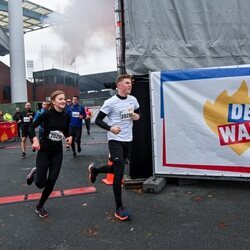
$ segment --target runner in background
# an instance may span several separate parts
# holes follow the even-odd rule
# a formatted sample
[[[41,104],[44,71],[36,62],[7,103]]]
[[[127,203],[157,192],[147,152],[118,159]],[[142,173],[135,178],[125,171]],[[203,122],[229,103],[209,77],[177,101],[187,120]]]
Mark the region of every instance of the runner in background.
[[[66,112],[72,104],[72,103],[71,99],[67,99],[66,104],[66,108],[65,106]]]
[[[29,131],[29,127],[33,120],[35,113],[35,112],[31,110],[31,103],[27,102],[25,105],[25,110],[21,112],[21,121],[22,119],[21,126],[21,132],[22,138],[21,143],[22,155],[21,155],[23,159],[26,158],[26,140],[28,136],[32,144],[32,140]]]
[[[49,109],[50,105],[50,103],[45,101],[43,102],[42,103],[42,108],[36,112],[34,117],[34,121],[37,120],[38,117],[42,114]],[[39,135],[39,139],[41,139],[43,135],[43,124],[41,124],[40,126],[39,124],[38,131]]]
[[[130,75],[122,75],[117,78],[116,84],[118,92],[117,95],[113,96],[105,101],[98,114],[95,122],[100,127],[108,131],[108,146],[112,162],[112,166],[105,165],[97,169],[92,162],[89,166],[89,178],[92,183],[94,183],[98,174],[103,173],[114,173],[113,189],[116,206],[115,217],[123,221],[129,219],[131,215],[128,210],[123,207],[121,187],[124,171],[126,158],[129,154],[131,142],[133,138],[132,129],[134,120],[138,120],[140,117],[139,105],[137,100],[134,96],[130,95],[132,87],[132,80]],[[108,125],[102,120],[107,116],[108,120]]]
[[[90,111],[88,107],[86,107],[85,110],[86,116],[85,120],[85,124],[88,136],[89,134],[90,136],[90,125],[92,116],[92,112]]]
[[[81,145],[82,125],[82,119],[85,119],[86,115],[84,107],[79,104],[79,100],[78,96],[73,96],[72,101],[72,105],[67,109],[67,113],[69,114],[71,118],[70,123],[70,132],[72,136],[72,142],[71,146],[73,153],[73,157],[77,157],[76,156],[75,142],[76,142],[77,146],[77,152],[80,153],[81,151]]]
[[[66,143],[71,144],[72,138],[69,133],[69,129],[70,117],[64,110],[66,104],[65,95],[64,91],[57,90],[51,94],[51,109],[47,111],[42,114],[30,125],[29,130],[33,143],[32,145],[33,149],[38,150],[36,161],[36,166],[30,172],[27,177],[27,184],[30,185],[35,181],[36,186],[41,189],[43,188],[42,195],[35,209],[36,213],[41,217],[47,217],[48,215],[47,211],[44,209],[44,205],[48,198],[52,192],[57,179],[59,175],[62,163],[63,157],[63,151],[62,142],[64,135],[66,138]],[[36,137],[35,128],[42,124],[44,131],[41,140]]]
[[[72,103],[71,99],[67,99],[66,102],[65,111],[67,112],[70,107],[72,104]],[[66,144],[66,149],[69,149],[70,147],[70,145],[68,144]]]

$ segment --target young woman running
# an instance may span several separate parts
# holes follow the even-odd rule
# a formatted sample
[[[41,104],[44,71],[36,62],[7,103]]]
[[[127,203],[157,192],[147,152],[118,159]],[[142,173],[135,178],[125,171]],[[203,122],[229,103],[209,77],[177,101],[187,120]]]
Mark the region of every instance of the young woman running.
[[[62,141],[64,136],[66,137],[66,143],[71,144],[72,140],[72,136],[69,135],[69,127],[70,119],[69,115],[64,112],[65,104],[66,106],[65,94],[63,91],[57,90],[51,94],[51,109],[48,111],[43,113],[30,125],[29,130],[31,137],[33,140],[32,148],[38,150],[36,161],[36,167],[31,170],[27,177],[27,184],[30,185],[35,181],[36,186],[41,189],[44,188],[40,199],[37,205],[35,210],[37,214],[41,217],[47,217],[48,215],[47,211],[43,207],[46,201],[52,192],[57,179],[59,175],[62,163],[63,155]],[[35,128],[42,124],[43,124],[44,132],[42,137],[39,142],[38,138],[36,137]]]

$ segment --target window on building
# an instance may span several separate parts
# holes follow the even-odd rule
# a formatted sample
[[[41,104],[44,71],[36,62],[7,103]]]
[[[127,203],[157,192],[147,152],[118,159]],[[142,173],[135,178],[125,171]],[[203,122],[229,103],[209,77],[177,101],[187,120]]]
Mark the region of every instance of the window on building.
[[[5,86],[7,85],[3,86],[3,99],[6,100],[11,100],[11,87],[9,86]]]
[[[35,78],[34,80],[35,84],[42,84],[43,83],[43,79]]]

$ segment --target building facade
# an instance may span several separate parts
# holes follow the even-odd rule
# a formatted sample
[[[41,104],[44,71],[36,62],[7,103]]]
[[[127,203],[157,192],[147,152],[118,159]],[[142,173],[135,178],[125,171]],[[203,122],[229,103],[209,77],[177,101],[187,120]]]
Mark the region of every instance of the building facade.
[[[11,102],[11,95],[10,72],[10,68],[6,65],[0,61],[0,104],[12,103]],[[33,88],[33,86],[31,82],[27,81],[28,100],[30,101],[34,101]],[[22,91],[21,89],[20,91]]]
[[[46,70],[35,72],[33,73],[34,83],[33,81],[34,91],[34,97],[36,101],[40,101],[47,100],[51,93],[56,90],[60,89],[66,93],[66,98],[70,98],[75,95],[79,96],[80,94],[80,89],[78,85],[79,74],[69,72],[57,69],[49,69],[51,70]]]

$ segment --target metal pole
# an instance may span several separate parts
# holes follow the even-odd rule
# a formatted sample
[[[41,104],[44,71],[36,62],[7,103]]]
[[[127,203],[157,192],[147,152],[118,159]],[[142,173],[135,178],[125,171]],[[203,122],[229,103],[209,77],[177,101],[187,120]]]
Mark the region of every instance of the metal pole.
[[[10,49],[10,63],[11,85],[11,102],[14,103],[23,102],[27,102],[28,97],[27,90],[26,74],[25,67],[25,59],[24,44],[23,23],[22,0],[9,0],[8,3],[9,25]]]
[[[116,49],[117,69],[117,74],[118,76],[125,73],[126,72],[125,67],[125,36],[124,17],[124,5],[123,0],[115,0],[115,11],[116,31]]]

